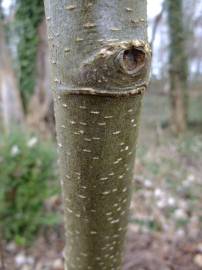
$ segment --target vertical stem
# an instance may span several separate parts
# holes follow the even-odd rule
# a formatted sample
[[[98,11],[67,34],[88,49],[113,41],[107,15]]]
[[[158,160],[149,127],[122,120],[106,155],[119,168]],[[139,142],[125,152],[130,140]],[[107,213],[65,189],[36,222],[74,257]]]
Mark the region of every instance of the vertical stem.
[[[65,0],[50,1],[46,0],[45,3],[51,55],[52,71],[52,84],[54,96],[58,141],[59,161],[62,189],[64,197],[65,225],[66,236],[65,269],[87,269],[106,270],[121,269],[123,244],[128,220],[128,211],[130,200],[135,154],[142,97],[148,83],[151,53],[147,42],[146,19],[146,1],[132,0],[122,1],[114,0],[110,1],[106,0],[89,1],[79,0],[75,3]]]

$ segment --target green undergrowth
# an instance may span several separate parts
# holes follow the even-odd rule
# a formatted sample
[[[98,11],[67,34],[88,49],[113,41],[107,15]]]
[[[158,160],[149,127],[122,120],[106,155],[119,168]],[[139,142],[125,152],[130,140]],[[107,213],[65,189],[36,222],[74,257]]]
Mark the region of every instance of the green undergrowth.
[[[52,212],[48,209],[46,209],[46,200],[59,193],[58,190],[58,183],[56,179],[55,160],[56,156],[53,143],[49,142],[45,142],[34,136],[27,135],[20,133],[16,133],[9,136],[0,138],[0,224],[3,236],[8,241],[15,241],[19,244],[29,244],[36,237],[36,233],[43,227],[55,224],[60,221],[57,214]]]

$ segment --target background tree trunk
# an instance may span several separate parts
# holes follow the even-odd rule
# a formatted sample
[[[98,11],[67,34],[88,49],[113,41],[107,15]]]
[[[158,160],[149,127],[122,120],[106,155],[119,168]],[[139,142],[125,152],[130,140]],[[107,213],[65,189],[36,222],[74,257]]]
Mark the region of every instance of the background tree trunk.
[[[121,269],[121,256],[127,223],[134,164],[138,127],[142,96],[148,83],[150,60],[150,48],[147,42],[147,32],[146,1],[132,0],[123,1],[111,0],[99,0],[95,1],[79,0],[73,5],[67,0],[45,0],[46,12],[46,17],[48,24],[48,36],[51,54],[52,72],[52,85],[54,94],[61,180],[64,197],[65,226],[66,234],[65,269],[89,269],[104,270]]]
[[[2,4],[2,0],[0,0],[0,20],[4,19],[3,18],[3,13]]]
[[[24,125],[24,115],[20,96],[14,71],[13,70],[9,52],[6,42],[5,38],[3,25],[0,20],[0,95],[1,107],[2,113],[3,127],[6,132],[10,132],[14,127],[18,127]]]
[[[21,97],[25,113],[27,113],[28,107],[31,99],[34,94],[37,79],[36,78],[38,70],[36,61],[37,59],[37,51],[39,43],[41,37],[37,31],[38,31],[42,22],[44,18],[44,8],[43,1],[39,0],[31,1],[33,0],[16,0],[16,22],[18,26],[19,37],[19,41],[17,45],[17,51],[19,63],[19,82]]]
[[[185,46],[185,40],[186,38],[184,30],[183,21],[183,9],[182,0],[167,0],[168,24],[169,28],[170,42],[169,70],[170,82],[170,95],[172,111],[171,122],[171,127],[174,132],[179,133],[185,131],[187,127],[188,117],[188,95],[187,91],[188,67],[186,51]]]
[[[36,131],[37,130],[41,134],[45,136],[55,135],[54,121],[53,102],[50,86],[50,75],[49,54],[47,34],[46,23],[44,19],[38,27],[38,44],[37,48],[36,71],[36,83],[33,95],[29,103],[28,108],[27,121],[30,128]]]

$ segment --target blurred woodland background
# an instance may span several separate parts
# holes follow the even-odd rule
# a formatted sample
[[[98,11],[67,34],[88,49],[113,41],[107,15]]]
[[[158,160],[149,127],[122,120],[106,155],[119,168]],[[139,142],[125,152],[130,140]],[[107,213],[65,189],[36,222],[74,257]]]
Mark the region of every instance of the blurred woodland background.
[[[148,24],[149,40],[153,49],[153,60],[150,90],[145,94],[134,181],[134,189],[125,254],[124,270],[198,270],[202,268],[202,120],[202,0],[148,0]],[[7,270],[54,270],[63,270],[63,250],[64,244],[62,218],[62,208],[57,168],[53,103],[50,84],[50,73],[45,19],[43,1],[39,0],[0,0],[0,270]]]

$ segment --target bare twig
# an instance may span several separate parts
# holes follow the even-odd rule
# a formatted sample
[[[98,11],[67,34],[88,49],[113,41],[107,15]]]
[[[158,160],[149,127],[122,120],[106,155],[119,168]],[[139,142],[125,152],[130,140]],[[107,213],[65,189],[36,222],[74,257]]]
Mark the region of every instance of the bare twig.
[[[163,1],[162,6],[162,8],[159,14],[155,17],[154,22],[153,28],[152,31],[152,35],[150,43],[151,44],[151,48],[153,48],[153,45],[156,37],[156,33],[160,22],[162,18],[165,8],[165,1]]]

